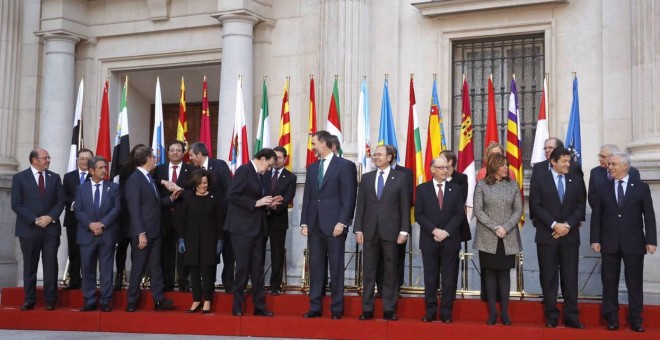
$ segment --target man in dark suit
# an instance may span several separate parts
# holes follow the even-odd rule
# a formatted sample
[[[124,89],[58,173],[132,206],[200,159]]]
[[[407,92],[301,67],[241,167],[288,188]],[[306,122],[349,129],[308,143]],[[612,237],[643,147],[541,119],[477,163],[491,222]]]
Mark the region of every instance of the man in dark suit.
[[[310,281],[310,309],[303,317],[308,318],[320,317],[322,313],[322,302],[324,287],[324,283],[329,263],[330,271],[332,304],[331,309],[332,319],[341,319],[344,311],[344,258],[347,229],[352,222],[355,206],[357,179],[355,175],[355,164],[342,158],[334,156],[332,152],[332,144],[331,135],[327,131],[321,130],[314,134],[312,141],[313,148],[319,160],[309,166],[307,170],[301,215],[301,234],[308,238]]]
[[[374,291],[378,266],[381,261],[383,269],[382,293],[383,301],[383,319],[392,321],[397,320],[396,312],[398,288],[398,279],[397,270],[399,259],[399,245],[406,243],[410,228],[410,199],[409,178],[401,171],[392,170],[391,163],[396,163],[394,147],[389,145],[381,145],[376,148],[372,158],[377,169],[363,175],[359,187],[354,227],[357,243],[364,246],[363,270],[364,274],[364,288],[362,298],[362,313],[359,320],[371,320],[374,315]]]
[[[449,164],[449,171],[448,176],[446,180],[455,184],[459,186],[460,189],[463,196],[463,202],[465,206],[468,195],[468,178],[466,174],[460,173],[456,171],[457,157],[453,151],[449,150],[445,150],[440,153],[440,155],[446,158]],[[461,241],[463,242],[471,240],[471,232],[469,222],[466,217],[464,221],[462,221],[461,226]]]
[[[212,178],[212,183],[208,191],[214,196],[221,201],[225,214],[228,206],[227,195],[230,181],[232,176],[229,168],[225,161],[218,159],[212,159],[208,157],[208,150],[205,144],[197,141],[190,146],[190,159],[195,166],[207,170],[210,174]],[[235,263],[231,241],[229,237],[225,237],[224,246],[222,253],[222,257],[223,267],[221,277],[223,286],[226,293],[231,293],[234,276],[234,269]]]
[[[551,170],[539,172],[534,182],[530,187],[530,209],[536,218],[536,239],[541,285],[543,296],[544,312],[546,320],[546,327],[553,328],[557,326],[560,313],[556,306],[559,280],[561,279],[562,294],[564,299],[564,306],[563,310],[565,326],[575,328],[585,328],[580,321],[577,303],[578,293],[578,268],[580,237],[579,229],[580,223],[585,213],[586,191],[582,177],[569,173],[571,152],[564,148],[558,147],[553,150],[550,156]]]
[[[64,290],[79,289],[81,285],[81,262],[79,245],[76,243],[77,227],[78,223],[75,214],[75,197],[78,186],[88,179],[88,169],[87,162],[93,155],[92,151],[82,147],[77,153],[77,169],[66,173],[63,178],[63,187],[65,195],[65,216],[63,225],[66,227],[68,255],[69,261],[68,269],[69,279],[68,285]]]
[[[78,186],[75,198],[75,216],[78,222],[77,233],[77,242],[80,248],[83,278],[82,283],[84,304],[80,311],[86,312],[96,310],[96,271],[98,263],[100,278],[100,307],[103,312],[111,311],[113,288],[113,271],[115,244],[119,241],[120,235],[119,217],[121,210],[120,193],[118,184],[104,180],[107,174],[107,162],[104,157],[90,157],[87,168],[92,179]]]
[[[14,175],[12,180],[11,197],[11,206],[16,215],[15,236],[19,238],[23,259],[24,303],[20,310],[32,310],[36,303],[36,282],[40,254],[43,262],[43,270],[44,298],[47,310],[54,311],[57,298],[57,276],[58,270],[57,253],[60,242],[61,227],[59,217],[64,207],[65,195],[59,175],[48,170],[51,158],[45,149],[35,149],[30,152],[29,158],[31,167]]]
[[[175,269],[178,275],[178,281],[179,291],[184,292],[189,292],[188,269],[182,265],[181,255],[176,251],[177,245],[177,241],[180,237],[175,234],[177,229],[174,223],[174,212],[176,206],[162,209],[161,219],[162,247],[161,257],[164,286],[164,291],[173,291],[175,282]],[[174,186],[186,189],[192,189],[187,185],[188,175],[195,168],[191,165],[183,162],[183,156],[185,152],[185,146],[183,142],[176,140],[171,142],[167,146],[169,163],[156,166],[154,173],[154,179],[158,186],[162,198],[169,195]]]
[[[607,330],[617,330],[619,325],[618,316],[619,307],[618,300],[618,290],[621,262],[623,260],[626,285],[628,293],[629,308],[628,321],[632,330],[636,332],[645,332],[642,326],[644,254],[654,254],[657,246],[656,222],[651,194],[648,184],[630,175],[630,158],[626,153],[616,152],[609,157],[608,168],[612,179],[603,183],[597,188],[593,199],[591,229],[591,247],[596,252],[600,252],[602,257],[601,274],[603,290],[602,309],[603,316],[608,323]]]
[[[601,146],[600,151],[598,155],[599,165],[591,169],[588,190],[588,202],[593,211],[595,197],[597,194],[596,190],[601,184],[611,180],[611,176],[608,171],[608,161],[610,156],[615,152],[620,152],[619,148],[613,144],[606,144]],[[640,180],[640,175],[638,170],[634,167],[630,166],[628,169],[628,175],[630,175],[631,180]]]
[[[135,163],[137,167],[126,183],[126,198],[130,222],[131,248],[131,259],[132,263],[126,311],[133,312],[137,309],[140,295],[140,283],[143,275],[148,266],[150,273],[150,288],[156,311],[173,310],[172,300],[166,299],[163,294],[163,282],[160,257],[161,251],[161,244],[160,219],[162,206],[172,206],[182,190],[177,190],[169,196],[161,198],[157,188],[150,173],[155,167],[156,161],[151,148],[144,146],[137,149],[135,153]]]
[[[281,146],[275,146],[274,150],[276,157],[272,171],[266,173],[262,176],[263,186],[266,190],[268,195],[274,197],[282,197],[282,204],[272,205],[269,206],[266,218],[267,222],[267,234],[270,241],[271,259],[271,270],[270,287],[272,295],[279,295],[284,273],[285,251],[285,241],[289,224],[288,215],[288,207],[292,203],[295,193],[297,177],[284,167],[288,157],[286,149]]]
[[[443,155],[434,159],[431,165],[432,180],[419,185],[416,192],[415,213],[416,220],[420,227],[419,247],[422,252],[422,258],[424,270],[425,313],[422,322],[431,322],[436,320],[438,315],[438,305],[437,296],[439,284],[439,274],[442,278],[441,287],[442,296],[439,312],[441,321],[445,323],[451,323],[453,306],[457,288],[460,244],[461,238],[461,224],[465,218],[464,199],[460,189],[455,183],[447,182],[450,166],[448,161]]]
[[[229,204],[224,228],[233,244],[234,257],[236,261],[233,289],[233,299],[232,316],[243,316],[244,291],[249,278],[252,284],[251,292],[254,306],[254,315],[270,317],[274,314],[266,309],[264,281],[264,251],[266,235],[266,213],[269,206],[281,204],[281,198],[275,199],[269,195],[264,187],[260,176],[272,168],[276,157],[275,152],[269,148],[264,148],[257,152],[251,162],[241,165],[236,171],[230,183],[228,198]]]

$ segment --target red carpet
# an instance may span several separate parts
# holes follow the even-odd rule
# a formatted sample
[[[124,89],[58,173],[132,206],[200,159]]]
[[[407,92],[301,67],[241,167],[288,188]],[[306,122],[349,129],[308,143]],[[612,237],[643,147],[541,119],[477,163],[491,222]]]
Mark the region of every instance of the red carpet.
[[[167,297],[175,301],[176,311],[155,313],[148,290],[144,292],[139,311],[134,313],[125,312],[126,290],[115,295],[113,312],[109,313],[77,311],[82,305],[82,295],[80,291],[59,291],[58,309],[52,312],[46,311],[41,303],[32,311],[20,312],[23,301],[23,288],[3,288],[0,306],[0,329],[58,330],[212,335],[352,339],[428,339],[448,336],[463,339],[503,338],[510,339],[600,339],[660,339],[660,306],[645,306],[644,314],[646,333],[632,333],[625,322],[626,306],[622,306],[620,319],[622,323],[619,331],[607,331],[600,319],[600,303],[580,303],[581,320],[586,326],[587,330],[578,330],[561,327],[550,329],[544,328],[541,304],[537,301],[511,301],[510,311],[513,327],[484,325],[487,315],[485,304],[479,300],[469,299],[457,299],[454,310],[454,324],[424,323],[420,321],[424,313],[422,297],[406,297],[400,300],[398,311],[399,321],[390,322],[379,319],[361,322],[357,318],[361,312],[361,298],[357,296],[345,296],[345,317],[341,320],[330,320],[329,298],[326,298],[324,317],[314,319],[303,319],[302,315],[308,310],[308,297],[294,292],[286,295],[267,297],[267,307],[277,315],[272,318],[252,317],[252,303],[248,300],[245,317],[231,317],[231,295],[217,292],[213,313],[205,315],[183,313],[191,304],[191,295],[182,293],[167,293]],[[376,318],[380,317],[380,300],[376,301]],[[38,300],[42,301],[40,289]]]

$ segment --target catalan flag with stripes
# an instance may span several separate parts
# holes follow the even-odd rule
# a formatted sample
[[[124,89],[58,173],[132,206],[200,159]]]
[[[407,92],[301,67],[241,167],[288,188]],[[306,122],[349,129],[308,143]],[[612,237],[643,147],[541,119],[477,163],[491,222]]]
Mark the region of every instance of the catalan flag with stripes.
[[[185,96],[185,85],[184,78],[182,75],[180,90],[181,88],[180,100],[179,119],[178,117],[177,132],[176,139],[184,143],[186,152],[184,155],[184,162],[188,162],[189,158],[188,147],[188,127],[186,118],[186,114],[187,110]],[[207,146],[210,148],[210,145]]]
[[[524,202],[523,183],[523,175],[522,152],[520,136],[520,119],[517,101],[517,91],[514,74],[510,87],[510,93],[508,111],[507,131],[506,152],[510,170],[514,173],[521,195]],[[521,218],[521,226],[524,218],[524,214]]]
[[[279,146],[284,147],[287,152],[288,157],[285,164],[285,168],[290,171],[292,171],[293,161],[292,153],[291,132],[290,123],[289,100],[288,96],[289,78],[287,77],[284,88],[281,113],[280,124]]]

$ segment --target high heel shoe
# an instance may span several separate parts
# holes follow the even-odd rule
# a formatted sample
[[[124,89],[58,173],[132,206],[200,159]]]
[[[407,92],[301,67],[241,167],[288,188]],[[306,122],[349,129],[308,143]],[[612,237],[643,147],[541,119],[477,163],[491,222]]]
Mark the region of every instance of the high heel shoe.
[[[204,308],[202,309],[201,313],[203,314],[207,314],[211,312],[211,306],[209,301],[208,305],[208,309]],[[206,307],[206,301],[204,304],[204,307]]]
[[[197,302],[197,305],[193,308],[190,309],[185,312],[187,313],[194,313],[198,311],[201,307],[201,303]]]

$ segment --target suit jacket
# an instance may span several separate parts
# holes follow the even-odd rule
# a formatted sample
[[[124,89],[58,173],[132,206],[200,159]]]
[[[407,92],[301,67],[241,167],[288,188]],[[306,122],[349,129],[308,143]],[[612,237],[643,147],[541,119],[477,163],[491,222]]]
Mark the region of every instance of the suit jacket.
[[[363,175],[359,187],[355,217],[354,232],[362,232],[365,240],[372,240],[377,232],[384,241],[396,242],[400,232],[410,233],[410,207],[411,195],[409,176],[402,171],[390,170],[379,201],[376,194],[376,180],[380,170],[376,169]]]
[[[601,243],[601,253],[616,253],[620,251],[625,255],[646,254],[646,245],[657,245],[656,222],[651,194],[649,185],[631,176],[628,183],[621,208],[617,205],[614,180],[607,181],[598,186],[593,199],[590,239],[592,243]]]
[[[78,222],[76,240],[78,245],[89,245],[95,237],[93,233],[89,228],[89,224],[93,222],[101,222],[105,226],[103,232],[100,236],[102,244],[113,245],[119,241],[120,233],[119,216],[121,212],[120,192],[118,184],[104,180],[101,187],[101,206],[100,204],[98,215],[94,213],[93,198],[93,181],[86,181],[83,185],[79,185],[76,191],[75,202],[77,202],[75,209],[75,215]]]
[[[586,192],[583,179],[576,175],[569,173],[564,176],[565,193],[563,202],[560,202],[556,184],[550,171],[546,171],[538,173],[534,183],[530,185],[530,210],[536,218],[536,235],[535,239],[536,243],[545,244],[558,244],[561,242],[580,243],[579,227],[585,213],[586,203]],[[568,223],[571,227],[570,232],[566,236],[556,239],[552,237],[553,230],[550,228],[555,221],[559,223]]]
[[[530,189],[536,178],[540,178],[542,174],[546,174],[550,172],[550,164],[549,160],[544,160],[544,161],[534,164],[532,171],[532,175],[530,179]],[[572,175],[578,176],[583,180],[584,175],[580,165],[571,159],[569,170],[569,174],[574,174]],[[531,220],[535,219],[534,213],[531,208],[534,202],[533,201],[534,198],[530,196],[528,199],[528,203],[530,208],[529,216]],[[584,214],[581,219],[582,221],[586,220]]]
[[[594,203],[596,195],[597,188],[602,184],[609,181],[607,173],[607,169],[600,166],[595,166],[590,172],[590,176],[588,190],[588,202],[593,211]],[[637,181],[641,180],[639,171],[635,168],[631,166],[628,173],[631,181]]]
[[[171,171],[169,167],[170,163],[169,162],[159,165],[155,168],[153,176],[159,190],[161,197],[165,197],[171,194],[164,185],[160,184],[161,180],[165,180],[170,181]],[[171,236],[175,233],[173,210],[171,209],[162,209],[162,214],[161,219],[163,236]],[[187,183],[191,172],[195,170],[195,166],[182,162],[179,164],[180,168],[176,183],[179,187],[186,189],[192,189],[192,186]],[[181,195],[177,201],[175,207],[181,203],[185,196],[186,195]]]
[[[11,197],[11,205],[12,209],[17,215],[15,227],[15,237],[35,237],[43,235],[45,233],[52,236],[59,236],[61,233],[61,226],[59,217],[64,207],[65,196],[60,177],[57,173],[47,170],[44,173],[45,187],[45,192],[42,196],[39,191],[39,187],[30,167],[29,168],[14,175],[12,180]],[[36,218],[45,215],[50,216],[53,221],[48,227],[44,228],[38,227],[35,223]]]
[[[468,179],[466,174],[460,173],[453,171],[452,176],[451,182],[459,186],[461,192],[463,196],[463,200],[464,206],[467,199],[468,193]],[[464,222],[463,220],[461,226],[461,241],[467,241],[472,239],[472,237],[469,222],[466,215]]]
[[[65,174],[63,178],[63,187],[65,195],[65,216],[63,225],[66,227],[76,227],[78,223],[76,219],[75,212],[71,208],[71,207],[75,201],[76,193],[77,189],[80,184],[80,180],[79,169],[77,169],[72,171]],[[89,172],[87,172],[86,181],[89,177]],[[75,210],[75,204],[74,207]]]
[[[252,161],[240,166],[236,171],[230,183],[228,195],[228,200],[229,204],[225,220],[224,227],[225,231],[251,237],[255,237],[261,233],[265,236],[265,219],[267,206],[255,207],[256,201],[267,195],[262,183],[260,176],[256,171]]]
[[[274,191],[271,191],[272,171],[268,172],[261,176],[263,186],[266,191],[267,195],[276,196],[281,195],[283,198],[282,204],[275,209],[269,209],[267,217],[268,227],[283,230],[288,229],[288,207],[292,202],[295,195],[297,176],[285,168],[282,168],[278,178],[276,186]]]
[[[396,164],[396,165],[393,170],[402,172],[406,177],[405,179],[407,183],[406,187],[408,188],[410,200],[411,207],[412,207],[414,203],[412,199],[413,195],[413,190],[416,186],[415,177],[412,171],[412,170],[400,165]]]
[[[146,233],[147,238],[158,238],[160,235],[160,215],[162,206],[173,206],[171,199],[167,196],[161,199],[155,188],[149,181],[145,175],[137,168],[126,182],[125,192],[129,216],[129,237],[133,238],[142,233]]]
[[[300,223],[308,226],[310,232],[317,227],[321,228],[322,233],[327,236],[332,236],[335,225],[340,222],[347,227],[351,225],[354,213],[357,186],[356,169],[354,163],[334,155],[329,165],[325,166],[323,180],[320,189],[318,183],[319,165],[321,161],[318,160],[308,167],[306,176]],[[319,225],[315,225],[318,219]],[[349,229],[345,228],[344,233]]]
[[[465,219],[465,201],[459,187],[454,183],[445,181],[445,187],[443,199],[443,209],[441,210],[438,204],[438,198],[434,186],[433,179],[417,186],[417,190],[415,206],[415,217],[417,222],[420,226],[419,246],[422,251],[433,251],[443,245],[457,251],[460,249],[461,234],[461,225]],[[449,234],[448,238],[439,243],[434,240],[432,232],[436,228],[443,229]]]
[[[230,169],[225,161],[218,159],[208,158],[208,167],[206,170],[211,174],[212,182],[208,190],[216,199],[220,200],[223,207],[224,212],[226,212],[228,205],[227,197],[231,179],[232,177]]]

